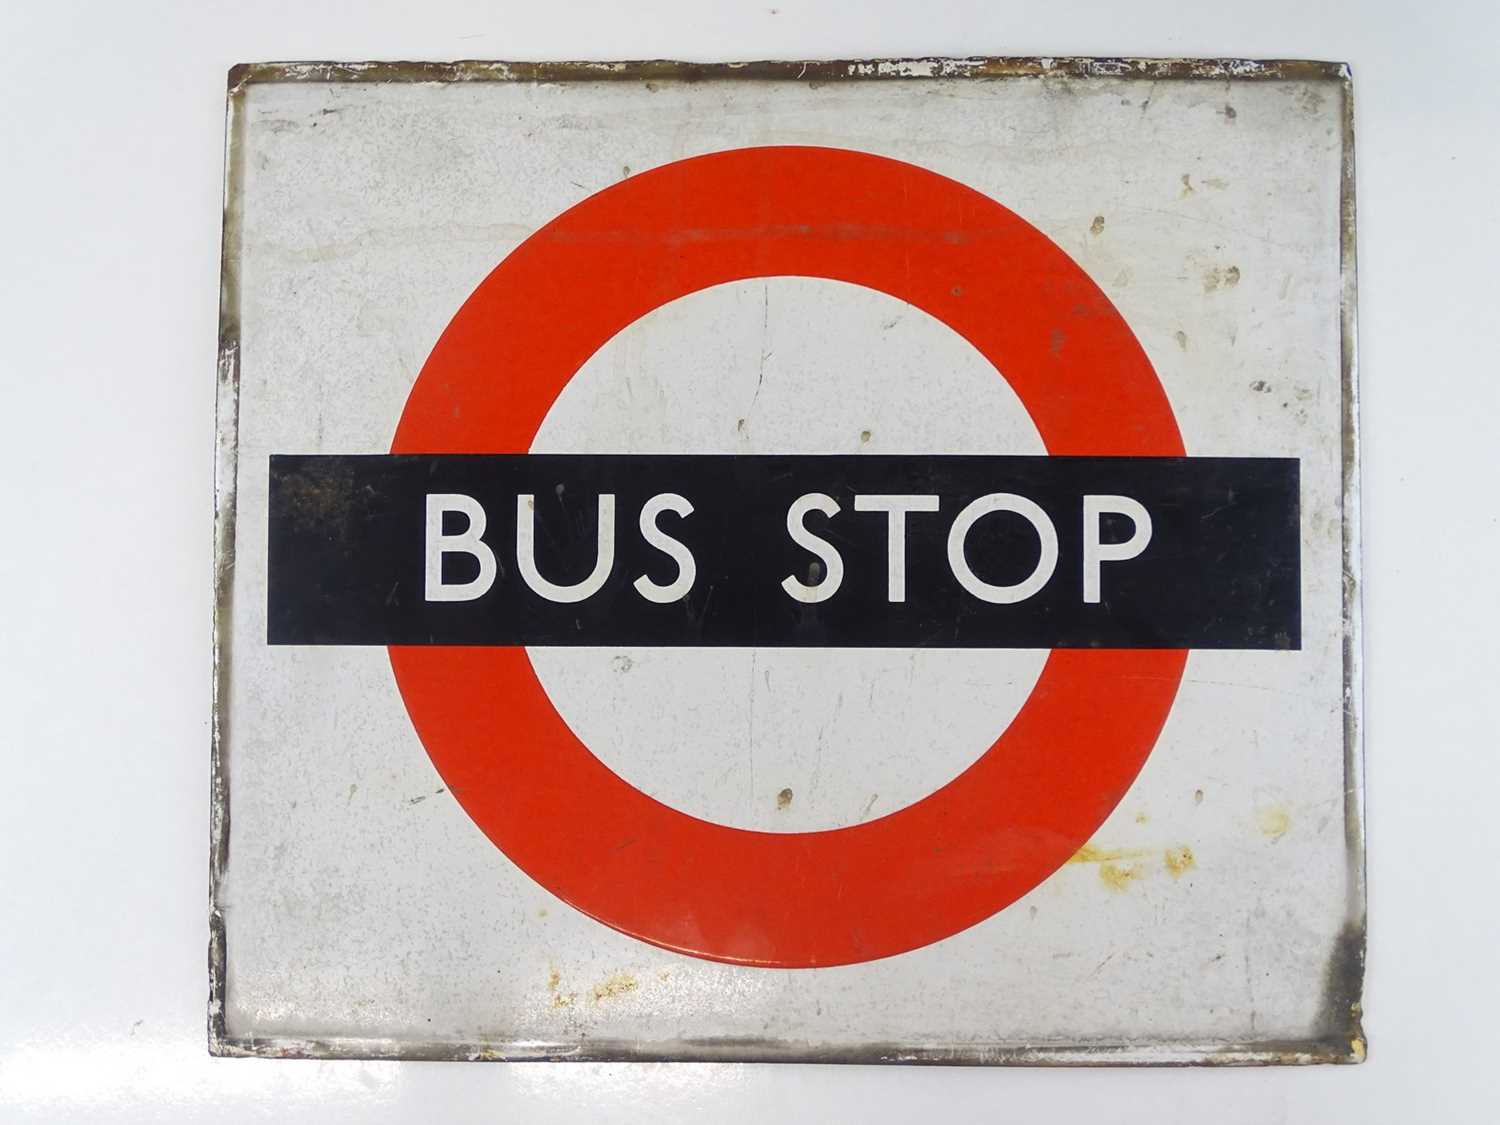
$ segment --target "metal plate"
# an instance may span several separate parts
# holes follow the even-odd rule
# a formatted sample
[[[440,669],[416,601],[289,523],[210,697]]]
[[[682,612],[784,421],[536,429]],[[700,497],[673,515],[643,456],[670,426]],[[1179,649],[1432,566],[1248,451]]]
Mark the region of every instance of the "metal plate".
[[[1352,109],[1348,68],[1325,63],[1047,59],[733,64],[265,64],[230,76],[219,411],[210,1050],[229,1055],[486,1059],[681,1059],[1166,1064],[1360,1061],[1364,913],[1360,767]],[[521,532],[535,526],[534,569],[577,567],[605,491],[619,498],[622,545],[646,495],[683,492],[715,538],[696,547],[701,575],[670,620],[628,590],[635,563],[661,587],[674,571],[637,546],[588,598],[538,595]],[[952,536],[989,479],[1035,527],[1039,590],[1006,602],[996,570],[960,573],[988,538]],[[481,495],[492,528],[495,600],[444,601],[444,554],[480,556],[458,521],[411,518],[439,479],[441,496]],[[854,527],[855,495],[933,493],[908,519],[902,600],[880,511]],[[765,521],[822,487],[840,502],[817,539]],[[1077,529],[1080,496],[1142,495],[1150,520],[1118,513]],[[1056,581],[1042,572],[1049,512],[1056,535]]]

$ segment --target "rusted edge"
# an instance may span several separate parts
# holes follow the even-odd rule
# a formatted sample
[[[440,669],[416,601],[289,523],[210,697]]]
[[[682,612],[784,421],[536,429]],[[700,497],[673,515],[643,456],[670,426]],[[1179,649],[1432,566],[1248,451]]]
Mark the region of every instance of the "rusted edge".
[[[669,60],[595,61],[295,61],[243,63],[230,68],[228,79],[231,96],[249,84],[300,82],[425,82],[436,83],[502,81],[551,82],[605,80],[655,81],[780,80],[815,82],[858,80],[953,78],[1143,78],[1159,80],[1188,79],[1349,80],[1348,64],[1330,61],[1162,58],[1016,57],[928,58],[849,60],[767,60],[703,63]]]
[[[1135,1043],[1114,1042],[1081,1045],[1066,1042],[1013,1044],[954,1043],[913,1046],[886,1042],[834,1047],[759,1039],[723,1038],[641,1043],[624,1040],[591,1040],[585,1043],[529,1042],[490,1047],[454,1042],[412,1044],[389,1039],[250,1037],[222,1041],[218,1053],[231,1057],[322,1060],[347,1059],[459,1062],[748,1062],[962,1066],[1096,1067],[1289,1066],[1360,1062],[1363,1058],[1343,1036],[1305,1041],[1279,1040],[1237,1044],[1166,1041]]]
[[[1324,996],[1326,1029],[1330,1034],[1342,1029],[1358,1062],[1364,1060],[1368,1046],[1362,1022],[1367,925],[1363,737],[1362,611],[1357,324],[1357,249],[1354,100],[1352,78],[1346,66],[1342,78],[1342,154],[1340,200],[1340,340],[1343,417],[1342,479],[1343,619],[1343,746],[1345,779],[1344,810],[1349,889],[1346,923],[1329,964]]]
[[[240,245],[243,210],[244,162],[242,93],[232,86],[227,97],[219,330],[216,376],[213,651],[211,751],[209,911],[207,1036],[210,1054],[232,1054],[226,1024],[227,950],[220,891],[229,858],[230,794],[226,757],[232,629],[232,609],[238,440],[240,314]]]

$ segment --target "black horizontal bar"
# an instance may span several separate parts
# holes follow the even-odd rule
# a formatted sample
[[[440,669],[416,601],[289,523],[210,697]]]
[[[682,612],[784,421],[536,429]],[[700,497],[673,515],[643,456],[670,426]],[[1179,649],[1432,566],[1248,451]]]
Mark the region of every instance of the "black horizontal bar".
[[[374,455],[366,456],[273,456],[270,463],[268,638],[272,644],[600,645],[1023,648],[1050,647],[1287,649],[1300,647],[1298,462],[1274,458],[1123,458],[889,455]],[[1022,497],[1039,507],[1056,534],[1057,562],[1044,584],[1026,599],[1003,605],[973,594],[956,574],[948,553],[952,524],[971,503],[994,493]],[[429,600],[427,497],[467,496],[484,514],[483,546],[494,558],[494,579],[481,596],[467,600]],[[975,581],[1006,588],[1030,576],[1042,556],[1042,535],[1024,515],[1000,509],[973,520],[960,552]],[[1129,496],[1149,514],[1151,537],[1137,556],[1098,564],[1098,601],[1085,599],[1086,496]],[[585,580],[597,566],[599,495],[614,497],[613,564],[597,591],[580,601],[556,602],[534,591],[518,564],[518,496],[532,496],[519,517],[534,521],[534,572],[562,587]],[[662,513],[655,526],[690,551],[697,576],[683,597],[658,604],[636,590],[638,577],[668,587],[679,575],[678,562],[644,540],[638,521],[643,504],[658,494],[678,494],[692,505],[691,514]],[[811,512],[804,527],[836,550],[844,574],[836,594],[818,602],[798,601],[782,585],[788,577],[820,590],[831,578],[818,556],[794,542],[787,525],[788,507],[806,493],[824,494],[839,506],[835,515]],[[905,600],[893,601],[888,564],[889,516],[855,508],[857,495],[935,496],[938,509],[905,516]],[[460,546],[441,554],[437,578],[447,590],[480,577],[481,559]],[[1097,541],[1113,545],[1130,540],[1140,524],[1131,514],[1100,515]],[[462,536],[469,518],[450,511],[436,527],[445,536]]]

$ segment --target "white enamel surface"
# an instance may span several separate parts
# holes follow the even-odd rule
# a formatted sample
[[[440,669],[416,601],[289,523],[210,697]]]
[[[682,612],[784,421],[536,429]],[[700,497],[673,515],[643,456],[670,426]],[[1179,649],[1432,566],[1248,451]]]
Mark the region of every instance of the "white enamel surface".
[[[445,1042],[767,1038],[841,1047],[873,1042],[1233,1042],[1310,1037],[1346,913],[1340,640],[1338,273],[1339,100],[1336,86],[1120,81],[1081,85],[940,80],[920,84],[257,85],[247,91],[234,670],[228,703],[231,858],[220,895],[228,930],[229,1034]],[[939,944],[868,965],[795,973],[728,967],[658,950],[612,931],[552,898],[498,853],[444,789],[411,730],[381,649],[265,646],[265,459],[274,452],[383,452],[425,351],[473,286],[527,231],[622,173],[704,151],[774,141],[853,146],[917,163],[976,187],[1039,226],[1105,288],[1152,357],[1191,453],[1301,459],[1304,647],[1298,652],[1193,652],[1178,700],[1139,780],[1093,841],[1110,859],[1070,864],[1013,907]],[[631,782],[683,810],[733,826],[792,831],[855,823],[916,800],[962,771],[1004,728],[1036,675],[1041,654],[536,651],[534,658],[565,719]],[[872,445],[886,450],[1037,451],[1036,433],[1000,377],[951,332],[895,300],[836,283],[787,280],[720,288],[679,301],[612,340],[553,407],[534,449],[844,451]],[[1065,178],[1045,134],[1090,152],[1099,180]]]
[[[1490,1013],[1500,988],[1491,941],[1496,928],[1493,708],[1495,604],[1485,563],[1500,547],[1487,499],[1498,392],[1484,365],[1500,348],[1489,295],[1499,246],[1489,187],[1500,174],[1493,138],[1495,8],[1481,3],[1204,6],[869,5],[852,22],[845,6],[713,7],[691,4],[508,7],[433,1],[412,21],[385,7],[199,4],[173,11],[63,3],[11,7],[0,18],[0,43],[9,79],[0,132],[8,173],[0,182],[6,237],[0,312],[5,327],[0,492],[7,529],[0,569],[8,584],[0,693],[13,730],[0,797],[0,1118],[22,1122],[748,1121],[839,1118],[1165,1122],[1488,1121],[1500,1091],[1488,1054]],[[204,1049],[210,475],[223,71],[234,60],[274,57],[829,57],[988,50],[1323,57],[1353,60],[1359,97],[1368,653],[1374,909],[1368,1002],[1372,1060],[1358,1070],[1132,1073],[740,1066],[462,1066],[209,1060]],[[488,265],[438,246],[439,266],[414,261],[380,276],[391,297],[352,311],[339,358],[367,360],[366,373],[415,370],[447,314]],[[1168,302],[1111,291],[1167,380],[1174,376]],[[1085,258],[1088,207],[1046,227],[1103,282],[1126,267],[1116,254]],[[457,879],[494,870],[463,824],[423,843],[459,857]],[[1120,952],[1174,974],[1174,912],[1164,904],[1146,946]],[[462,213],[431,220],[455,237],[513,238]],[[1217,218],[1143,213],[1158,240]],[[1219,872],[1253,885],[1254,850],[1221,852]],[[406,776],[370,783],[390,806],[421,793]],[[405,388],[394,376],[373,409],[393,418]],[[457,262],[478,272],[448,290],[428,283]],[[311,337],[303,345],[311,376],[336,355]],[[1168,180],[1188,170],[1153,155],[1139,168]],[[349,689],[380,685],[389,673],[373,661]],[[332,448],[365,439],[326,418]],[[381,236],[351,230],[352,249],[380,250]],[[1092,1001],[1063,982],[1054,990],[1083,1012]],[[1206,718],[1189,733],[1205,742],[1225,726]],[[1112,184],[1132,167],[1104,159],[1101,175]],[[400,718],[376,700],[363,724]],[[1253,793],[1227,819],[1258,819]],[[1291,845],[1316,809],[1268,847]],[[1085,170],[1101,153],[1060,148]],[[1249,239],[1273,238],[1258,219],[1237,232]],[[430,925],[418,903],[397,922]],[[1227,680],[1195,659],[1194,679]],[[367,767],[335,754],[329,770]]]

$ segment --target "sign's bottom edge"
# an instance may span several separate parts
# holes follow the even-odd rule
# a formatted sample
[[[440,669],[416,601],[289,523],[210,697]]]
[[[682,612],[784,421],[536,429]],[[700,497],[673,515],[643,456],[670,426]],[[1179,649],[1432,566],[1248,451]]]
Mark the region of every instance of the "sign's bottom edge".
[[[1368,1046],[1361,1029],[1348,1036],[1242,1042],[1224,1041],[1151,1041],[1147,1042],[1031,1045],[1010,1043],[901,1045],[889,1042],[843,1045],[751,1040],[659,1042],[643,1043],[621,1040],[566,1043],[516,1042],[406,1042],[369,1038],[316,1038],[211,1035],[209,1054],[227,1058],[457,1062],[700,1062],[1051,1067],[1205,1067],[1343,1065],[1364,1063]]]

